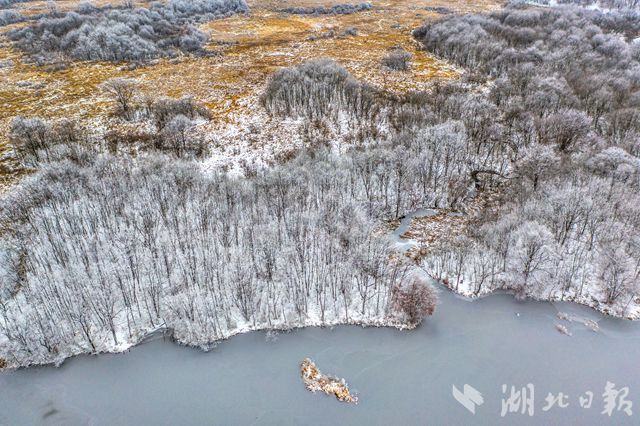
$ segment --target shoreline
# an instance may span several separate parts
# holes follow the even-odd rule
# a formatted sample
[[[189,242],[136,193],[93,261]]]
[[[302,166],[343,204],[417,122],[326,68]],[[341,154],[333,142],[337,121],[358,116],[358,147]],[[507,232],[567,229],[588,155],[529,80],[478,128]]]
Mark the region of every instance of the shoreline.
[[[567,303],[588,308],[607,317],[623,320],[634,321],[640,320],[640,312],[636,311],[630,314],[626,314],[620,315],[610,311],[611,306],[592,298],[592,303],[589,303],[587,296],[577,300],[574,299],[560,298],[556,296],[548,298],[540,297],[535,297],[531,295],[527,295],[521,298],[517,296],[513,290],[500,288],[476,294],[470,291],[464,291],[464,289],[456,290],[439,280],[438,285],[443,287],[455,294],[465,298],[471,301],[477,300],[497,294],[506,294],[517,300],[545,303]]]
[[[96,352],[82,351],[67,354],[52,362],[32,363],[21,365],[13,365],[6,361],[6,366],[0,369],[0,373],[5,372],[37,367],[61,367],[67,360],[80,356],[98,356],[104,354],[122,354],[127,352],[132,348],[151,341],[168,338],[172,343],[182,346],[208,352],[217,347],[219,343],[226,341],[236,336],[253,332],[288,332],[308,328],[331,328],[339,326],[358,326],[364,328],[391,328],[403,331],[412,331],[420,325],[410,326],[397,320],[390,318],[383,319],[367,318],[344,320],[321,321],[317,318],[311,318],[306,322],[288,328],[273,326],[244,326],[238,327],[224,336],[205,344],[190,343],[175,336],[173,328],[163,326],[148,331],[139,338]],[[527,297],[519,300],[524,302],[547,303],[552,304],[561,302],[586,308],[606,317],[634,322],[640,320],[638,316],[621,316],[610,313],[596,306],[571,300],[549,299]],[[437,288],[449,292],[454,296],[472,303],[478,300],[497,295],[504,294],[519,301],[512,290],[499,289],[477,295],[455,290],[438,281]]]
[[[36,367],[60,367],[69,359],[79,356],[98,356],[104,354],[122,354],[139,345],[162,338],[168,338],[175,344],[207,352],[215,348],[220,343],[239,335],[254,332],[287,332],[307,328],[332,328],[338,326],[358,326],[364,328],[376,327],[393,328],[400,330],[414,330],[417,326],[411,326],[393,319],[378,319],[369,318],[365,319],[355,319],[347,321],[337,320],[323,322],[316,319],[312,319],[301,324],[286,328],[282,327],[257,326],[239,327],[224,336],[205,344],[191,343],[182,340],[175,336],[174,329],[170,327],[159,327],[148,331],[140,337],[118,345],[113,345],[105,350],[95,351],[80,351],[62,355],[57,359],[51,362],[31,363],[16,365],[6,361],[6,367],[0,368],[0,372],[11,371]],[[1,356],[0,360],[5,360]]]

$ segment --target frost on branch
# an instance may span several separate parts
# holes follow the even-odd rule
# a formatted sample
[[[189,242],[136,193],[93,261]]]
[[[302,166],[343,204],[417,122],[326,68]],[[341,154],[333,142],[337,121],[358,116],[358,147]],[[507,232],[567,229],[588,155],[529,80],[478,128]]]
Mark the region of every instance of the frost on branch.
[[[324,375],[309,358],[305,358],[301,365],[301,376],[307,390],[314,392],[321,391],[329,395],[333,395],[340,401],[352,403],[357,403],[357,396],[351,394],[344,379],[340,379],[335,377]]]

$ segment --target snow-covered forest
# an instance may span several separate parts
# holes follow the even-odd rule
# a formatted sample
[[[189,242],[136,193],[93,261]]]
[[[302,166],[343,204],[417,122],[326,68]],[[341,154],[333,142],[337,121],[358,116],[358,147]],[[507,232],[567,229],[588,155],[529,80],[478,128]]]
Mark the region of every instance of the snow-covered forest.
[[[508,146],[510,166],[508,171],[490,170],[504,186],[501,202],[462,240],[442,241],[426,257],[425,264],[433,276],[445,280],[454,288],[477,294],[500,288],[508,288],[523,296],[548,299],[577,300],[617,315],[633,315],[640,282],[640,74],[639,13],[627,10],[606,12],[578,8],[538,9],[517,7],[485,16],[455,16],[420,28],[413,34],[428,50],[489,78],[486,91],[472,98],[490,118],[481,131],[469,133],[480,145],[493,144]],[[474,114],[476,123],[483,114]]]
[[[84,123],[20,117],[14,120],[10,136],[15,159],[34,172],[0,200],[0,355],[10,366],[55,362],[77,353],[123,349],[156,329],[171,329],[179,342],[204,347],[236,333],[251,330],[346,323],[411,326],[433,311],[437,298],[424,273],[462,294],[478,295],[504,288],[524,297],[577,301],[615,315],[638,317],[640,273],[640,51],[638,14],[627,10],[605,12],[573,7],[548,8],[514,5],[488,15],[447,15],[414,31],[413,36],[427,50],[465,70],[461,79],[435,82],[427,92],[397,94],[358,80],[336,62],[321,59],[277,71],[266,83],[258,106],[273,120],[298,120],[305,144],[269,167],[246,167],[242,177],[200,167],[207,154],[206,140],[194,130],[199,122],[212,119],[205,108],[192,98],[139,99],[133,80],[113,79],[102,86],[113,101],[116,121],[156,129],[145,136],[91,132]],[[422,207],[463,215],[466,226],[451,234],[442,233],[411,259],[396,250],[388,236],[391,223]],[[42,53],[42,36],[15,37],[15,41],[33,39],[36,53]],[[79,54],[82,59],[117,59]]]
[[[389,242],[374,233],[375,224],[355,198],[362,194],[362,178],[375,181],[378,197],[386,176],[360,176],[351,161],[318,152],[247,180],[202,174],[189,163],[158,155],[133,160],[77,151],[72,158],[49,165],[3,200],[4,223],[12,228],[13,240],[3,242],[3,280],[0,328],[8,340],[2,343],[2,357],[15,364],[51,362],[74,353],[104,350],[134,341],[156,328],[170,328],[180,342],[205,347],[214,341],[242,331],[263,328],[289,328],[303,325],[343,323],[384,324],[383,320],[404,325],[402,310],[390,309],[394,291],[415,279],[415,268],[404,258],[392,255]]]
[[[640,2],[637,0],[530,0],[526,1],[512,1],[512,3],[523,3],[538,4],[547,6],[568,5],[573,5],[585,7],[591,9],[604,10],[609,11],[612,9],[624,9],[632,11],[640,6]]]
[[[124,61],[143,61],[159,57],[175,57],[179,52],[201,54],[206,54],[204,46],[208,39],[207,35],[191,24],[203,22],[237,13],[247,12],[248,8],[244,0],[199,0],[195,1],[169,0],[165,3],[153,3],[149,9],[128,7],[116,8],[110,7],[98,8],[89,3],[84,3],[75,11],[64,13],[54,12],[41,18],[33,25],[10,31],[8,35],[15,45],[29,53],[36,63],[59,63],[68,57],[81,60]]]

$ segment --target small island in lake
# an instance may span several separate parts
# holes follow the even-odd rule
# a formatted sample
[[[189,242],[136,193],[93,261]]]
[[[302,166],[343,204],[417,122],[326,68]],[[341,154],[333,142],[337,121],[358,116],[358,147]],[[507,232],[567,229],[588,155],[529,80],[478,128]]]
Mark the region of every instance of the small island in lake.
[[[329,395],[333,395],[340,401],[352,403],[357,403],[357,396],[351,394],[344,379],[340,379],[335,377],[325,375],[318,369],[313,361],[306,357],[301,364],[301,376],[307,390],[312,392],[321,391]]]

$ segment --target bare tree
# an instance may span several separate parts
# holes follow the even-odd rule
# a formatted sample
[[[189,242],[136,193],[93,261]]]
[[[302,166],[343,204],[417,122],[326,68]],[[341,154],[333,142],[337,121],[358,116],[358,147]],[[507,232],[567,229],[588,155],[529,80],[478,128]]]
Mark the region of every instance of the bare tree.
[[[50,125],[41,119],[37,118],[32,118],[16,117],[11,124],[9,139],[14,152],[17,158],[25,164],[32,164],[40,161],[42,156],[47,154],[51,144],[50,133],[51,129]]]
[[[402,48],[395,48],[385,56],[382,59],[382,64],[387,68],[394,71],[408,71],[410,67],[410,63],[412,58],[411,54]]]
[[[132,107],[132,102],[138,91],[138,86],[135,80],[127,78],[116,77],[105,81],[101,86],[104,92],[109,96],[117,103],[119,116],[120,115],[127,120],[131,119]]]
[[[560,152],[569,152],[575,148],[576,143],[586,136],[589,132],[591,121],[587,114],[581,111],[571,110],[563,110],[542,119],[539,124],[539,135],[541,142],[557,146]]]
[[[193,126],[193,123],[190,119],[183,115],[177,115],[167,123],[163,130],[163,136],[167,139],[174,150],[177,156],[182,156],[187,150],[188,135]]]
[[[609,249],[603,255],[599,264],[600,278],[603,290],[606,292],[606,302],[609,304],[616,302],[622,295],[627,293],[633,286],[635,277],[633,275],[633,261],[623,248],[611,246],[605,249]]]

